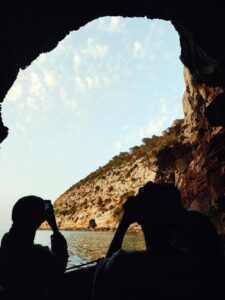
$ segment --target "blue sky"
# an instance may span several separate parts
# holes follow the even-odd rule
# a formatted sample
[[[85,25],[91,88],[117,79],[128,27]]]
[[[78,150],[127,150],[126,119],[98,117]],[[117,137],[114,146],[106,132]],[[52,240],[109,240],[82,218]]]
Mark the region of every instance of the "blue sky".
[[[178,34],[169,22],[156,20],[152,21],[145,18],[134,18],[106,17],[94,21],[69,35],[50,53],[42,54],[25,70],[20,72],[16,81],[6,97],[3,107],[3,121],[9,129],[9,137],[2,143],[0,153],[0,206],[0,228],[8,227],[10,223],[10,215],[13,204],[20,197],[31,194],[54,200],[73,184],[107,162],[115,155],[122,151],[128,151],[130,147],[141,144],[141,138],[160,133],[171,124],[174,119],[183,118],[182,97],[184,90],[183,67],[179,59],[180,51]]]

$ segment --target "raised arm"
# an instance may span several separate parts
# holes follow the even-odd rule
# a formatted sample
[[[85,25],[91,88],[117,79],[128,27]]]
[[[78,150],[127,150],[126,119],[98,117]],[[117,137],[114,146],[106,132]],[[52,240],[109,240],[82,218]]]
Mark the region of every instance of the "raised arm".
[[[124,214],[122,218],[116,231],[112,241],[108,250],[106,257],[111,257],[113,253],[114,253],[120,249],[122,248],[123,239],[128,228],[131,223],[129,222],[127,216],[126,218],[126,214]]]
[[[135,211],[136,201],[137,201],[136,197],[132,196],[128,198],[123,207],[124,209],[124,213],[116,231],[112,241],[109,247],[106,257],[111,257],[113,253],[117,251],[122,248],[122,245],[125,234],[130,225],[136,221]]]
[[[66,240],[63,235],[59,232],[55,217],[53,206],[51,205],[47,213],[46,219],[50,227],[52,228],[53,234],[51,237],[51,251],[54,256],[54,259],[57,266],[56,267],[57,269],[58,267],[63,273],[65,269],[67,264],[68,258],[68,249]]]
[[[53,233],[57,233],[59,232],[58,227],[57,225],[55,216],[54,211],[53,205],[52,205],[49,200],[49,206],[50,206],[47,211],[46,216],[46,220],[51,228],[52,228]]]

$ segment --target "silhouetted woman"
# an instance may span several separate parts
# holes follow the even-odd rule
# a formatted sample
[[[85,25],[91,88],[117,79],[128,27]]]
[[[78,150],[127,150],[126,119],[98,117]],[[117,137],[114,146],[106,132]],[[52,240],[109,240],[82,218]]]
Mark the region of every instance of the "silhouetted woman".
[[[29,196],[19,199],[13,208],[12,215],[12,219],[13,223],[10,231],[3,236],[1,244],[0,259],[0,265],[1,283],[5,289],[9,299],[46,299],[51,285],[65,270],[68,258],[67,245],[65,238],[59,232],[56,223],[53,207],[50,202],[35,196]],[[51,250],[47,247],[34,244],[35,234],[41,223],[46,220],[54,232],[51,238]]]
[[[98,265],[94,279],[93,300],[126,299],[192,299],[204,297],[206,300],[206,295],[212,297],[211,290],[207,290],[207,283],[215,287],[213,280],[209,280],[209,273],[215,277],[215,272],[221,260],[221,254],[218,237],[214,227],[208,218],[197,212],[189,212],[181,206],[181,199],[179,191],[175,186],[168,184],[156,184],[152,182],[148,182],[144,187],[140,188],[137,196],[128,198],[124,205],[124,213],[110,246],[106,258]],[[146,251],[126,251],[122,250],[122,245],[124,236],[130,225],[137,221],[141,226],[144,235],[146,246]],[[213,287],[213,293],[217,292]]]

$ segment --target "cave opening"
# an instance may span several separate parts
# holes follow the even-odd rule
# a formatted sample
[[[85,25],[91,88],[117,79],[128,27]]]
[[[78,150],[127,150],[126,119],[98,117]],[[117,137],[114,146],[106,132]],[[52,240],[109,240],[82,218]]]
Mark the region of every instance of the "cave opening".
[[[73,184],[109,161],[113,157],[121,152],[129,152],[129,148],[141,145],[141,139],[155,135],[159,135],[177,119],[183,118],[182,103],[182,97],[185,89],[183,77],[183,66],[179,60],[180,50],[178,35],[170,22],[157,20],[151,21],[144,18],[137,18],[133,19],[116,17],[106,17],[93,21],[78,31],[73,32],[62,41],[55,50],[47,54],[42,54],[34,61],[30,67],[20,73],[14,85],[6,97],[3,107],[3,119],[9,130],[9,137],[2,143],[1,154],[2,171],[1,193],[1,219],[9,225],[11,205],[21,196],[28,194],[35,194],[54,200]]]

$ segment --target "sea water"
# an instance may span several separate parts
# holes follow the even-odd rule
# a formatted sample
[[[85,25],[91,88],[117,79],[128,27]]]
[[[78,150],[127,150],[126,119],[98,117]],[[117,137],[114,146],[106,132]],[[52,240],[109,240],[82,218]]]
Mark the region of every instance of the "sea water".
[[[83,231],[60,231],[65,237],[68,243],[69,257],[68,267],[82,264],[90,262],[102,257],[104,257],[107,252],[109,246],[114,234],[113,232]],[[128,232],[125,237],[123,245],[123,249],[130,250],[141,250],[145,248],[144,240],[142,233],[134,233]],[[37,231],[35,238],[35,243],[50,247],[50,237],[53,231],[49,231]],[[3,235],[7,230],[0,230],[0,240]]]

